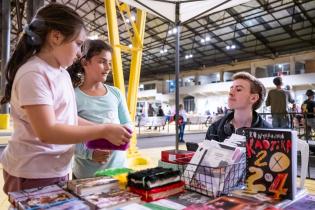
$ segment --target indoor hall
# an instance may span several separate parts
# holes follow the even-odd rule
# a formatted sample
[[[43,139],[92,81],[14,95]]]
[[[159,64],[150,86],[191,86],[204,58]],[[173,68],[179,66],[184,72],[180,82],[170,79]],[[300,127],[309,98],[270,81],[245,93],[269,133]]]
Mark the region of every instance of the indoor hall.
[[[15,1],[1,1],[2,20],[1,31],[2,38],[1,47],[1,92],[3,96],[6,81],[3,75],[6,63],[13,52],[19,39],[27,30],[27,24],[31,24],[32,18],[40,7],[54,2],[66,5],[76,11],[83,20],[87,33],[87,39],[102,39],[113,47],[112,74],[109,74],[106,83],[117,87],[125,97],[134,129],[134,133],[128,153],[130,162],[141,167],[149,167],[156,166],[160,151],[166,149],[186,149],[185,144],[180,143],[175,116],[181,103],[187,114],[185,133],[182,140],[186,142],[203,140],[209,126],[221,118],[229,111],[228,102],[230,88],[233,83],[233,75],[240,72],[248,72],[262,82],[268,92],[274,88],[273,79],[278,76],[283,80],[282,88],[290,92],[295,102],[287,105],[289,128],[297,131],[299,138],[310,145],[310,166],[307,176],[311,181],[314,176],[312,161],[315,149],[315,133],[313,127],[307,135],[307,116],[302,109],[303,102],[307,99],[306,90],[315,90],[315,51],[314,46],[315,2],[311,0],[289,0],[285,1],[267,0],[218,1],[214,5],[212,1],[169,1],[157,1],[152,5],[146,6],[140,1],[82,0],[60,1],[28,0],[19,0]],[[5,149],[13,131],[10,105],[2,105],[0,117],[0,126],[4,136],[2,145]],[[265,100],[257,111],[265,121],[272,124],[272,116],[270,107]],[[145,148],[140,145],[147,141],[161,142],[162,148],[148,144]],[[178,3],[183,9],[178,17],[173,11]],[[158,116],[159,108],[164,111],[163,116]],[[8,207],[4,193],[3,206]],[[149,106],[153,106],[152,115],[149,113]],[[164,144],[168,140],[174,144]],[[311,192],[310,184],[307,186]]]

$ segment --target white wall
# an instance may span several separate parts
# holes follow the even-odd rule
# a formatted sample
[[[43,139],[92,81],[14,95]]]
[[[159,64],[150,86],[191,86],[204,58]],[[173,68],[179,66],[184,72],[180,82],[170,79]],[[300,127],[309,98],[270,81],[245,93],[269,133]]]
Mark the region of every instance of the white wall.
[[[221,82],[219,83],[213,83],[201,85],[192,86],[180,87],[180,103],[183,103],[183,98],[189,95],[195,97],[195,106],[196,108],[195,113],[204,114],[207,109],[212,113],[217,111],[217,107],[222,107],[227,106],[227,98],[229,89],[233,82]],[[296,98],[298,103],[302,103],[305,98],[305,93],[307,89],[315,89],[315,73],[308,73],[310,74],[289,75],[283,76],[283,81],[284,85],[289,85],[292,87],[292,91]],[[154,90],[148,90],[144,91],[138,91],[138,100],[155,100],[167,103],[172,107],[174,107],[175,101],[175,93],[167,94],[162,94]],[[262,78],[258,79],[266,86],[267,91],[275,87],[273,83],[273,76],[268,78]],[[210,78],[214,78],[217,74],[213,74],[208,76],[200,76],[199,78],[205,82],[209,81]],[[158,85],[156,87],[160,90],[165,82],[157,81]],[[258,110],[262,112],[262,109]]]

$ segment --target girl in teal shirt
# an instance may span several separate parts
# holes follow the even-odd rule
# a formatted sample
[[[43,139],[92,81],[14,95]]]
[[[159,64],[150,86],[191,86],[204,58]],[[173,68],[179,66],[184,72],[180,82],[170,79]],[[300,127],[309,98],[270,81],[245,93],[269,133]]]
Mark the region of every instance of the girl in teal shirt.
[[[110,46],[101,40],[88,40],[83,44],[82,51],[82,58],[80,59],[68,68],[75,90],[76,99],[79,116],[87,120],[98,124],[111,123],[126,125],[127,127],[131,127],[131,121],[125,99],[120,90],[112,86],[104,84],[111,71],[112,49]],[[96,170],[110,168],[124,167],[126,159],[126,152],[124,151],[113,150],[113,151],[108,150],[90,149],[81,143],[76,145],[73,169],[73,174],[74,178],[82,178],[93,177]]]

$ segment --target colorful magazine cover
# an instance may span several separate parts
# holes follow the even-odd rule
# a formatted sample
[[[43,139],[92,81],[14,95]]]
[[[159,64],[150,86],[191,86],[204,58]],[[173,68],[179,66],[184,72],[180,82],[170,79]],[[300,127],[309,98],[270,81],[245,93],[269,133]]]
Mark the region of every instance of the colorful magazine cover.
[[[51,207],[55,207],[78,199],[71,194],[67,192],[62,190],[62,191],[35,195],[31,196],[26,199],[22,201],[18,202],[18,209],[23,210],[32,210],[43,209],[47,209]]]
[[[238,197],[230,196],[224,196],[217,198],[206,203],[200,204],[193,204],[184,209],[185,210],[201,210],[199,209],[206,210],[261,210],[270,209],[269,206],[271,205],[255,200],[250,200]]]
[[[114,191],[106,193],[91,194],[93,195],[84,196],[81,198],[87,201],[93,209],[116,209],[121,207],[122,206],[132,203],[139,203],[140,201],[140,196],[131,192],[123,191]]]
[[[246,129],[245,131],[247,139],[246,146],[247,171],[246,178],[247,191],[254,194],[260,192],[266,193],[273,196],[276,199],[282,200],[285,199],[294,199],[296,192],[297,159],[297,135],[296,131],[286,130],[256,129]]]
[[[295,202],[294,202],[283,209],[286,210],[314,210],[315,208],[315,195],[309,195],[311,194],[307,195],[306,195]]]
[[[90,194],[104,192],[108,192],[112,190],[118,190],[119,188],[118,180],[108,177],[92,177],[94,178],[90,178],[71,180],[69,181],[67,186],[69,190],[80,196],[82,196]]]
[[[209,202],[212,199],[207,196],[202,195],[198,193],[190,191],[186,191],[186,192],[171,196],[166,199],[169,200],[187,207],[193,204],[201,204]]]
[[[16,207],[18,205],[18,201],[19,202],[29,199],[27,198],[37,197],[41,195],[52,194],[50,193],[55,193],[55,194],[62,191],[63,193],[63,189],[56,185],[49,185],[49,186],[34,188],[23,190],[22,191],[10,192],[8,193],[9,201],[12,205]]]

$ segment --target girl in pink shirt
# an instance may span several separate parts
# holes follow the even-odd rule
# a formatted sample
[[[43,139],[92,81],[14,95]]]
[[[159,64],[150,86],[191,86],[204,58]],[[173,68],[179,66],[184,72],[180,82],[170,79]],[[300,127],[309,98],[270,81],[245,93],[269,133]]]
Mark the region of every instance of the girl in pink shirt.
[[[72,64],[75,59],[80,56],[80,48],[86,36],[83,21],[75,11],[68,7],[60,4],[50,4],[41,8],[37,13],[30,24],[26,26],[14,52],[8,63],[5,74],[7,83],[4,96],[1,101],[1,105],[10,102],[11,106],[11,114],[14,124],[14,131],[8,144],[1,156],[1,162],[3,166],[5,192],[24,190],[30,188],[50,185],[66,179],[71,170],[70,164],[74,149],[73,144],[80,143],[88,139],[106,138],[114,144],[119,145],[129,142],[131,135],[124,126],[116,124],[94,124],[83,119],[77,117],[77,111],[74,92],[69,74],[64,68]]]

